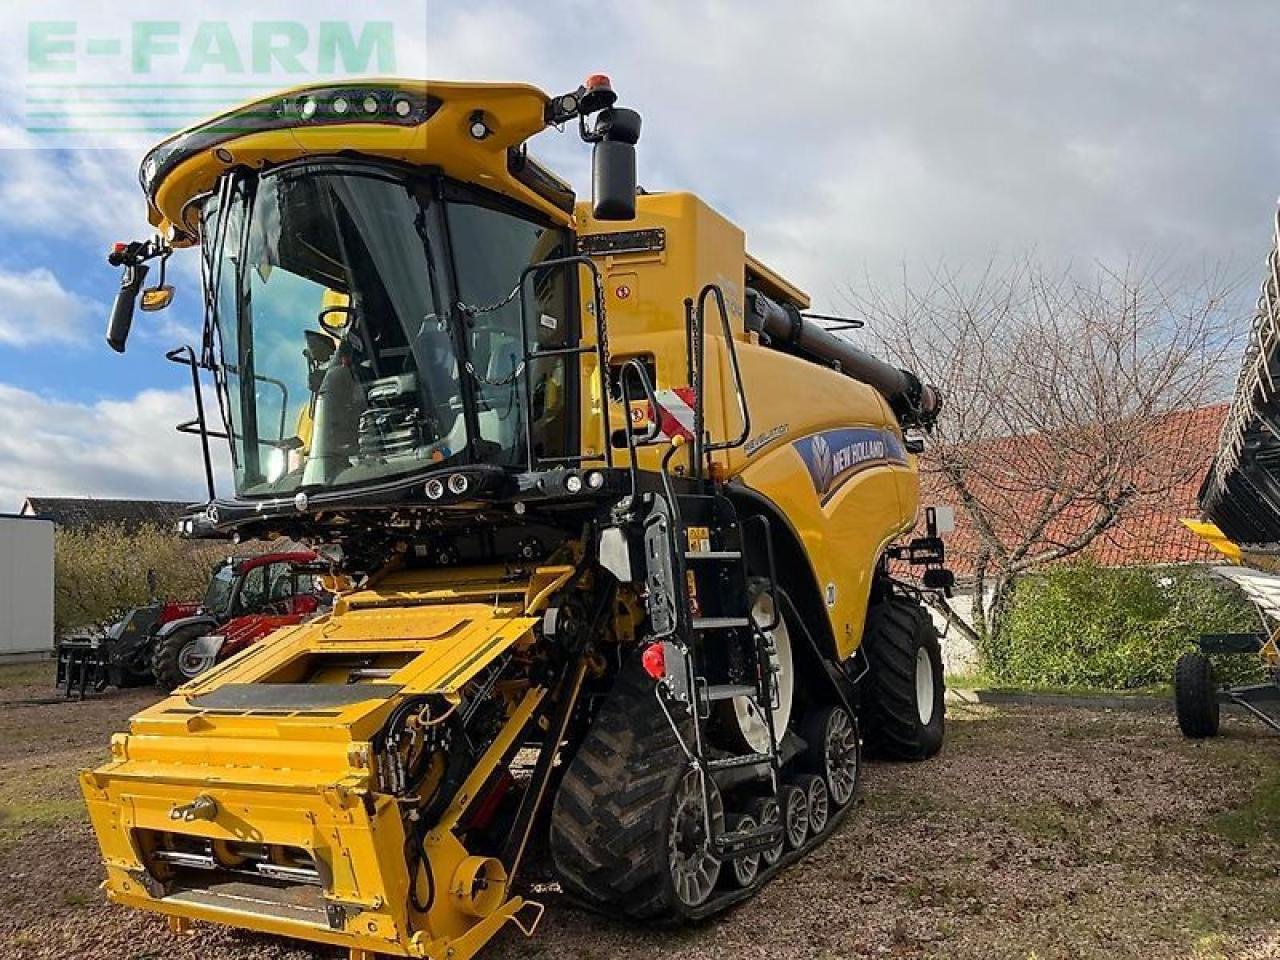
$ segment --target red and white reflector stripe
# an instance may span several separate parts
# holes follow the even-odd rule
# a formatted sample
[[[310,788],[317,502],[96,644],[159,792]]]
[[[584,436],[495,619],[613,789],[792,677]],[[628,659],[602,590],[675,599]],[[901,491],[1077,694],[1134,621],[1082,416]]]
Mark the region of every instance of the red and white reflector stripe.
[[[694,427],[694,390],[689,387],[677,387],[670,389],[655,390],[655,395],[658,405],[659,429],[662,435],[669,439],[680,437],[686,440],[692,440]]]

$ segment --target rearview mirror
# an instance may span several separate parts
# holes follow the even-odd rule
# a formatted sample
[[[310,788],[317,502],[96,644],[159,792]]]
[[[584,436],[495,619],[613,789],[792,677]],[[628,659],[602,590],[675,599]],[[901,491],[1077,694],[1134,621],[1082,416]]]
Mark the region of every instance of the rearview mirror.
[[[116,295],[109,321],[106,336],[107,343],[117,353],[124,353],[131,327],[135,306],[141,288],[149,269],[145,264],[138,263],[127,268],[122,278],[121,283]]]
[[[170,285],[162,285],[147,289],[142,292],[140,304],[141,308],[144,312],[153,312],[165,309],[172,303],[174,296],[174,287]]]
[[[630,220],[636,217],[636,147],[641,127],[641,117],[636,111],[624,108],[612,108],[600,111],[595,126],[596,140],[593,147],[592,168],[593,217],[600,220]]]

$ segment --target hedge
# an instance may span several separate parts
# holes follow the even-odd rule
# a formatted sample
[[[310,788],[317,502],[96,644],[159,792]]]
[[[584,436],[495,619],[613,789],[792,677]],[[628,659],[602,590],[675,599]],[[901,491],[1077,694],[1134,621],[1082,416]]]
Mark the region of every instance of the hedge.
[[[202,599],[213,566],[227,555],[228,544],[183,541],[167,530],[149,525],[130,532],[118,525],[109,524],[82,530],[59,529],[55,535],[55,627],[57,631],[109,622],[129,608],[148,601],[147,570],[155,570],[159,596],[171,599]]]
[[[1170,683],[1175,660],[1203,633],[1251,632],[1259,629],[1258,615],[1240,590],[1232,584],[1198,567],[1103,568],[1089,563],[1075,563],[1026,577],[1019,583],[1002,627],[984,646],[984,669],[994,681],[1016,685],[1128,689]],[[1224,656],[1217,665],[1222,676],[1236,681],[1254,676],[1259,668],[1256,659]]]

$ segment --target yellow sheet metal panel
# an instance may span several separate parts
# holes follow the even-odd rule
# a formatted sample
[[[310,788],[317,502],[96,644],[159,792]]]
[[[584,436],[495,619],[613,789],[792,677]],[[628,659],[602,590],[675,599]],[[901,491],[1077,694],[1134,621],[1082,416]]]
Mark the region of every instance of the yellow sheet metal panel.
[[[904,500],[903,487],[915,489],[915,458],[905,453],[901,431],[881,397],[871,387],[814,364],[749,343],[738,351],[746,383],[758,388],[750,393],[753,435],[746,446],[729,457],[730,473],[780,507],[804,545],[813,573],[823,597],[838,652],[843,658],[852,654],[861,639],[876,562],[887,545],[914,525],[917,499]],[[822,464],[820,456],[807,461],[816,443],[819,454],[825,449],[828,460]]]
[[[615,365],[630,357],[651,357],[656,371],[655,389],[663,390],[690,385],[684,301],[696,297],[704,286],[713,282],[723,290],[732,328],[743,338],[745,239],[742,230],[695,195],[685,192],[644,194],[637,198],[637,218],[624,224],[594,221],[588,204],[579,204],[577,212],[580,233],[585,236],[636,231],[662,231],[662,249],[593,256],[604,281],[610,348]],[[709,313],[706,382],[706,427],[716,436],[724,435],[727,415],[736,424],[735,408],[715,399],[725,395],[724,376],[714,343],[722,339],[718,314]],[[598,398],[592,387],[583,391],[583,438],[600,437]],[[641,469],[657,470],[661,449],[641,450]],[[620,429],[628,412],[619,403],[609,411],[613,428]],[[595,358],[587,357],[583,367],[584,386],[592,384],[595,373]]]
[[[254,168],[310,157],[331,156],[357,148],[362,155],[439,169],[451,177],[509,195],[561,224],[570,225],[572,217],[519,182],[508,170],[508,150],[546,128],[543,116],[546,94],[534,87],[522,84],[472,84],[400,79],[353,82],[353,86],[389,85],[423,92],[442,101],[440,108],[424,123],[411,127],[365,122],[309,126],[302,118],[287,128],[238,135],[182,161],[162,181],[155,193],[150,219],[159,229],[170,222],[191,235],[197,231],[192,200],[212,190],[220,174],[239,165]],[[296,95],[314,87],[342,86],[344,81],[332,81],[286,91],[250,102],[239,109],[260,114],[280,97]],[[481,110],[492,133],[479,141],[468,133],[473,112]],[[204,125],[199,123],[179,136]]]
[[[806,293],[766,265],[747,253],[746,260],[747,282],[772,299],[781,303],[790,303],[803,310],[810,306],[810,298]]]

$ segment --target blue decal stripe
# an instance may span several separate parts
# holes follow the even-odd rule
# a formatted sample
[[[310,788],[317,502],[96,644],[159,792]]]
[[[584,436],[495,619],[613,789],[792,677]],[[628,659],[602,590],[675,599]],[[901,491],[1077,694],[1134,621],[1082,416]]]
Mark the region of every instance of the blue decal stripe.
[[[829,430],[793,441],[793,446],[805,464],[817,495],[824,504],[850,477],[863,470],[878,465],[907,463],[906,451],[900,439],[890,431],[877,428],[860,427]]]

